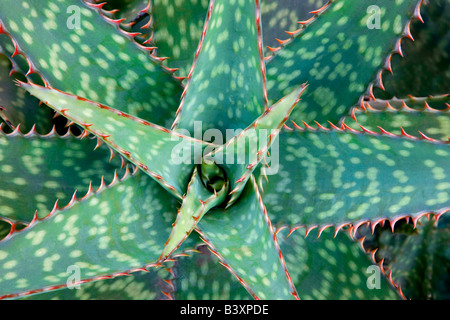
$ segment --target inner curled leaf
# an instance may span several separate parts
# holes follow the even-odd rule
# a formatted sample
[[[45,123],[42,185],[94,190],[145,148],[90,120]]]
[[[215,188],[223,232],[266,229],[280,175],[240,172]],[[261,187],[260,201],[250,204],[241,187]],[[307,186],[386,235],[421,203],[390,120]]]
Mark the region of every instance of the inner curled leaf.
[[[226,176],[225,171],[210,159],[204,158],[201,165],[199,167],[200,176],[202,182],[208,191],[215,193],[219,192],[223,190],[227,193],[229,186],[229,182]]]

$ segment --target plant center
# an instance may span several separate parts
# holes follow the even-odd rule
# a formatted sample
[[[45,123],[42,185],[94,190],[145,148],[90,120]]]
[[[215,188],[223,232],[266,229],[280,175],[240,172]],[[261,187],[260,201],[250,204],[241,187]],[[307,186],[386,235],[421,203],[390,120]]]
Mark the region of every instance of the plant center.
[[[229,185],[229,182],[223,169],[221,168],[215,163],[211,160],[207,159],[203,159],[202,163],[199,167],[200,176],[203,184],[207,190],[213,193],[217,193],[226,188],[228,189]]]

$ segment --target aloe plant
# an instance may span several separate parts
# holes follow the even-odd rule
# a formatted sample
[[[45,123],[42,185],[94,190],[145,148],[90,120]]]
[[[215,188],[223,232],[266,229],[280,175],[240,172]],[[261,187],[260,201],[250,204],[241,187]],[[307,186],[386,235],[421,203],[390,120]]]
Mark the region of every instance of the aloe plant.
[[[0,95],[2,124],[0,130],[0,297],[12,299],[362,299],[445,298],[448,269],[448,234],[445,214],[450,207],[449,95],[445,91],[422,97],[377,98],[377,89],[386,90],[382,79],[397,67],[392,61],[403,54],[402,43],[412,41],[411,24],[423,23],[423,0],[345,0],[285,2],[250,0],[170,1],[119,0],[102,3],[91,0],[41,1],[9,0],[0,2]],[[409,226],[408,232],[395,230],[401,223]],[[283,40],[281,30],[295,24],[297,29],[288,29]]]

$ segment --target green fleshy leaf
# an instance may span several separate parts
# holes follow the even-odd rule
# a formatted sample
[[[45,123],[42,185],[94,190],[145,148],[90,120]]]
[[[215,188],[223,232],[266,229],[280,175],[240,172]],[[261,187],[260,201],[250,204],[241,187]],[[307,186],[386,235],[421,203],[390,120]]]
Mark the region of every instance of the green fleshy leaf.
[[[109,0],[107,1],[95,0],[96,3],[106,2],[106,4],[101,8],[108,11],[116,10],[120,10],[114,14],[118,17],[126,19],[125,22],[128,22],[139,16],[140,13],[145,11],[149,4],[149,0]]]
[[[117,25],[107,22],[105,18],[81,1],[47,2],[18,0],[20,1],[2,1],[0,5],[0,20],[4,27],[12,36],[33,66],[51,86],[104,104],[119,106],[123,111],[162,125],[170,125],[174,113],[178,105],[181,89],[179,83],[151,57],[147,51],[139,47],[131,37],[126,36],[124,31],[117,30]]]
[[[414,38],[414,42],[407,40],[402,43],[403,58],[396,55],[392,57],[392,66],[393,74],[385,73],[383,80],[385,91],[378,88],[374,88],[374,94],[377,98],[386,99],[391,99],[395,97],[407,98],[408,95],[421,96],[436,95],[449,91],[450,75],[450,3],[445,0],[436,0],[434,1],[424,1],[421,12],[424,23],[420,21],[414,21],[411,25],[411,32]]]
[[[0,118],[13,129],[20,124],[20,130],[23,132],[29,132],[35,124],[35,129],[40,133],[44,134],[50,132],[53,126],[52,117],[54,113],[51,109],[45,106],[39,106],[39,100],[31,96],[14,85],[13,81],[16,77],[16,74],[8,76],[12,66],[8,58],[0,53],[0,107],[4,108],[0,112]]]
[[[221,258],[222,262],[243,281],[244,285],[252,296],[262,299],[293,299],[292,288],[288,280],[280,258],[278,247],[274,239],[274,235],[262,204],[259,200],[259,194],[253,177],[247,184],[240,198],[229,209],[213,209],[198,223],[198,232]]]
[[[337,122],[341,116],[347,113],[351,106],[356,104],[368,88],[370,83],[376,79],[376,73],[385,66],[385,60],[391,53],[411,18],[416,5],[421,2],[417,0],[399,1],[394,3],[390,0],[378,1],[374,4],[356,0],[342,0],[332,2],[315,20],[303,30],[298,32],[295,37],[272,57],[267,62],[267,88],[270,99],[276,100],[300,84],[308,82],[309,86],[308,90],[302,98],[302,105],[294,111],[291,117],[296,122],[317,120],[320,124],[328,121]],[[377,11],[379,14],[380,28],[368,28],[377,23]]]
[[[351,128],[361,130],[360,125],[371,131],[379,132],[379,127],[393,134],[402,135],[401,128],[408,134],[420,138],[422,137],[419,131],[430,138],[447,142],[450,137],[450,108],[444,111],[439,111],[426,107],[425,102],[435,104],[438,100],[442,104],[440,110],[450,102],[450,97],[444,96],[435,98],[417,98],[413,101],[405,102],[404,107],[400,102],[404,100],[393,100],[383,101],[377,100],[365,103],[366,112],[359,108],[355,110],[354,115],[357,121],[356,123],[351,117],[347,117],[344,123]],[[401,106],[394,106],[399,104]],[[415,110],[407,109],[410,108]]]
[[[301,299],[310,300],[349,300],[400,299],[400,295],[377,268],[361,248],[358,242],[354,242],[343,232],[338,233],[335,238],[333,229],[325,229],[318,238],[315,231],[305,237],[307,231],[303,228],[289,234],[287,229],[282,230],[277,233],[281,249],[286,260],[286,264]]]
[[[230,182],[230,193],[232,196],[229,200],[230,203],[234,202],[237,198],[255,169],[260,162],[264,159],[268,149],[276,138],[281,128],[289,116],[304,90],[306,86],[301,86],[273,105],[250,125],[236,136],[223,145],[206,154],[205,158],[209,159],[220,165],[224,170]]]
[[[279,46],[279,42],[276,39],[282,40],[287,38],[285,31],[292,31],[297,29],[299,25],[298,21],[306,20],[314,16],[310,12],[318,9],[324,5],[328,0],[300,0],[285,0],[281,1],[277,0],[261,0],[261,11],[263,34],[263,43],[267,46],[274,48]],[[266,53],[270,53],[270,51],[266,49]]]
[[[79,195],[83,195],[88,192],[91,181],[93,188],[98,188],[102,176],[107,184],[114,179],[116,169],[118,176],[124,175],[125,169],[121,170],[121,161],[119,156],[114,158],[109,163],[110,151],[102,145],[98,150],[93,151],[96,146],[96,140],[88,138],[81,139],[68,134],[62,137],[55,134],[40,136],[32,132],[24,136],[19,133],[5,134],[0,131],[0,182],[2,191],[0,193],[0,216],[6,217],[25,222],[31,221],[36,210],[38,217],[42,218],[51,211],[57,199],[60,206],[67,205],[76,189]]]
[[[11,224],[6,221],[4,221],[1,217],[0,219],[0,240],[2,240],[11,230]]]
[[[450,153],[450,144],[434,143],[424,140],[418,140],[380,135],[357,134],[346,131],[315,131],[314,130],[284,132],[279,135],[279,169],[277,174],[268,176],[269,183],[260,177],[263,188],[263,200],[273,222],[278,225],[304,225],[310,227],[315,226],[338,225],[368,221],[374,221],[384,218],[392,219],[407,215],[415,216],[424,212],[437,212],[450,205],[449,183],[450,171],[448,164]]]
[[[177,257],[175,265],[171,270],[175,275],[172,280],[175,290],[173,294],[174,299],[179,300],[251,300],[251,296],[234,276],[225,268],[219,264],[218,258],[214,255],[204,246],[200,246],[197,253],[192,251],[188,256],[183,256]]]
[[[157,46],[157,54],[162,57],[169,57],[163,62],[172,68],[178,68],[177,75],[184,77],[188,75],[195,56],[196,49],[201,38],[206,14],[208,10],[209,0],[193,0],[185,1],[163,0],[153,0],[151,9],[153,37],[154,42]]]
[[[21,83],[20,85],[35,96],[46,102],[50,107],[99,137],[109,145],[156,180],[170,192],[180,198],[186,188],[194,163],[199,163],[203,148],[208,144],[191,138],[185,137],[138,118],[133,117],[111,108],[65,93],[31,84]]]
[[[172,197],[148,176],[138,171],[135,176],[128,176],[78,201],[74,201],[67,207],[55,211],[45,219],[35,221],[28,227],[0,242],[0,296],[6,295],[10,297],[18,293],[27,293],[31,290],[49,289],[66,285],[68,280],[74,286],[78,281],[97,279],[102,276],[108,276],[146,266],[156,262],[163,248],[163,244],[169,235],[176,205],[176,199]],[[76,268],[79,272],[80,279],[73,278],[76,274]]]
[[[196,126],[200,123],[202,133],[209,129],[218,130],[229,139],[230,134],[235,135],[234,130],[245,128],[262,113],[267,103],[264,74],[264,63],[261,50],[259,15],[259,9],[253,0],[237,1],[218,0],[211,2],[205,27],[206,33],[200,44],[191,74],[188,78],[184,95],[174,127],[190,131],[191,136],[197,134]]]
[[[370,250],[376,249],[375,257],[377,261],[383,260],[383,269],[387,274],[391,273],[392,280],[400,286],[405,297],[409,299],[421,299],[446,300],[450,298],[448,290],[450,283],[449,273],[450,269],[450,259],[448,255],[450,239],[450,216],[447,212],[442,215],[436,223],[436,217],[422,217],[416,221],[417,226],[415,229],[412,222],[406,224],[403,219],[395,224],[395,232],[392,232],[390,226],[377,227],[373,236],[370,232],[364,240],[364,245],[370,246]]]
[[[24,297],[20,300],[162,300],[167,297],[161,292],[170,289],[164,281],[169,275],[166,269],[162,268],[151,268],[146,272],[142,271],[130,273],[129,275],[116,277],[112,279],[108,279],[89,282],[78,287],[66,288],[51,291]]]
[[[201,219],[209,210],[223,202],[227,194],[227,186],[223,185],[221,189],[213,193],[205,187],[196,168],[195,168],[190,182],[187,188],[187,192],[184,197],[171,233],[165,245],[160,259],[163,261],[173,253],[190,234]]]

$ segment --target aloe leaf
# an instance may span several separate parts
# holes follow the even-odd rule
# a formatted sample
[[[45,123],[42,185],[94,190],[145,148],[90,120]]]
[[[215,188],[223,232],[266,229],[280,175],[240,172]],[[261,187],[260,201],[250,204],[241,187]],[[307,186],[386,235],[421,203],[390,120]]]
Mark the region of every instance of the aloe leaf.
[[[36,219],[24,229],[13,234],[0,242],[0,296],[10,297],[55,289],[66,286],[69,280],[72,285],[111,277],[127,272],[137,271],[141,268],[155,265],[170,231],[177,200],[172,197],[148,176],[138,171],[132,176],[127,173],[119,182],[119,178],[108,186],[103,185],[97,192],[90,192],[80,200],[74,198],[65,208],[56,208],[44,219]],[[79,271],[80,280],[69,276],[76,276],[75,270]]]
[[[384,68],[388,68],[388,63],[393,53],[401,50],[401,38],[409,35],[409,25],[422,1],[418,0],[400,1],[382,0],[373,4],[357,0],[340,0],[331,2],[318,13],[317,17],[293,34],[292,40],[283,44],[281,49],[274,52],[274,56],[267,61],[267,88],[269,97],[275,100],[284,95],[297,85],[307,82],[309,87],[302,100],[302,104],[293,114],[291,118],[297,122],[317,120],[321,124],[327,120],[336,122],[371,89]]]
[[[247,184],[240,198],[230,207],[226,209],[213,209],[199,222],[197,230],[201,236],[219,258],[222,264],[239,279],[253,297],[263,299],[293,299],[296,294],[294,289],[288,279],[282,256],[279,250],[271,223],[266,214],[265,208],[260,200],[260,195],[253,177]]]
[[[31,96],[27,93],[15,86],[13,80],[18,78],[17,74],[9,75],[12,68],[10,61],[6,56],[0,54],[0,117],[11,129],[15,129],[20,123],[20,128],[22,132],[28,132],[32,129],[34,124],[36,130],[40,133],[44,134],[50,132],[53,126],[52,117],[54,112],[49,108],[45,106],[39,106],[39,100]]]
[[[165,245],[160,258],[162,262],[173,253],[190,234],[201,219],[209,210],[223,202],[227,194],[227,187],[224,185],[214,193],[208,190],[203,183],[197,168],[195,168],[185,196],[184,197],[171,233]]]
[[[25,296],[22,300],[93,300],[97,299],[106,300],[162,300],[167,299],[164,293],[172,288],[164,281],[171,276],[165,268],[159,268],[155,267],[145,271],[138,271],[122,276],[118,276],[114,278],[88,282],[82,285],[69,288],[64,288],[41,293],[29,296]]]
[[[281,249],[286,260],[286,264],[299,295],[301,299],[310,300],[351,300],[398,299],[402,298],[398,291],[383,275],[361,248],[358,242],[352,240],[346,232],[341,232],[334,237],[334,232],[330,229],[324,230],[322,234],[318,237],[315,231],[308,235],[306,229],[302,228],[290,233],[288,229],[281,229],[277,233]]]
[[[21,83],[19,84],[32,94],[43,101],[49,106],[86,130],[98,136],[109,145],[156,180],[170,192],[181,199],[195,163],[200,163],[201,152],[207,144],[168,130],[141,119],[137,118],[100,104],[72,95],[32,84]]]
[[[17,50],[14,43],[8,35],[8,34],[0,32],[0,53],[4,56],[10,60],[11,66],[11,73],[18,72],[24,75],[29,71],[29,65],[25,57],[17,53],[15,54]]]
[[[356,132],[345,129],[321,130],[306,129],[282,133],[279,137],[279,169],[277,174],[268,176],[269,184],[261,178],[264,203],[273,222],[278,225],[317,227],[334,226],[338,228],[349,223],[356,225],[363,222],[387,219],[394,221],[405,216],[417,217],[424,212],[440,212],[450,206],[449,180],[450,174],[448,160],[450,153],[450,144],[433,142],[422,139]]]
[[[252,297],[235,277],[224,267],[220,263],[218,258],[213,254],[204,245],[198,247],[196,251],[189,252],[185,255],[179,255],[175,260],[175,264],[170,271],[174,274],[171,281],[174,288],[173,298],[177,300],[250,300]]]
[[[375,259],[384,272],[395,282],[399,284],[405,297],[409,299],[426,299],[441,300],[449,298],[448,287],[450,280],[448,272],[450,265],[447,253],[448,252],[450,220],[448,212],[440,216],[425,215],[416,221],[410,222],[403,220],[396,223],[394,233],[388,225],[376,227],[374,234],[369,232],[363,241],[367,250],[372,251]]]
[[[85,194],[91,188],[98,188],[102,178],[108,183],[112,181],[117,173],[121,177],[126,170],[121,168],[122,163],[119,156],[109,161],[112,154],[104,145],[94,152],[97,141],[90,138],[81,139],[68,133],[64,136],[59,136],[54,131],[44,136],[39,135],[34,131],[24,135],[16,131],[10,134],[6,134],[0,131],[0,182],[1,186],[0,199],[0,216],[6,217],[24,222],[31,221],[36,210],[38,217],[42,218],[51,211],[56,200],[58,200],[61,206],[67,205],[76,189],[81,194]],[[28,199],[22,202],[21,199]]]
[[[408,101],[397,99],[389,100],[385,101],[381,100],[370,101],[365,103],[364,110],[359,107],[353,110],[353,116],[344,118],[344,123],[351,128],[360,130],[362,125],[366,130],[377,131],[383,130],[393,134],[400,135],[404,132],[415,137],[426,137],[447,142],[450,137],[450,97],[445,95],[440,97],[419,98],[415,98]],[[430,104],[435,105],[439,103],[439,109],[430,108]]]
[[[163,62],[172,68],[178,68],[177,75],[183,77],[187,76],[194,60],[196,49],[201,38],[206,15],[208,11],[209,0],[193,0],[185,1],[163,0],[153,0],[151,10],[153,37],[153,41],[157,46],[157,54],[162,57],[169,57]]]
[[[5,219],[4,217],[0,217],[0,240],[7,236],[11,231],[11,228],[14,223],[15,222],[11,222],[10,219]]]
[[[263,34],[263,42],[266,46],[265,53],[270,54],[270,50],[266,47],[274,48],[280,45],[280,40],[284,39],[287,35],[284,31],[297,30],[299,21],[307,20],[313,16],[313,12],[323,6],[329,0],[307,0],[303,1],[293,0],[286,0],[282,1],[274,0],[261,0],[261,11]]]
[[[449,69],[450,61],[450,56],[448,53],[450,50],[450,3],[444,0],[437,0],[433,1],[426,1],[421,11],[422,21],[414,21],[411,25],[411,32],[414,38],[414,42],[408,40],[403,43],[402,48],[404,58],[397,56],[392,56],[392,69],[393,73],[386,73],[383,80],[385,91],[378,88],[374,88],[374,94],[377,98],[386,99],[391,99],[395,97],[405,98],[409,95],[420,96],[436,95],[449,91],[450,75]]]
[[[193,66],[188,77],[182,101],[175,120],[173,126],[177,128],[188,130],[191,134],[195,134],[196,124],[200,124],[202,133],[209,129],[219,130],[223,135],[232,133],[236,129],[242,129],[246,127],[263,112],[267,104],[267,98],[265,88],[265,69],[262,53],[259,1],[249,0],[239,1],[215,0],[210,3],[205,24],[204,35],[199,44]]]
[[[121,18],[125,18],[125,22],[129,22],[133,20],[139,16],[141,12],[146,12],[146,10],[149,6],[149,0],[111,0],[105,1],[95,0],[96,3],[106,2],[106,4],[101,8],[110,12],[114,12],[115,15]]]
[[[148,50],[138,45],[133,38],[117,25],[121,22],[109,19],[94,11],[102,9],[90,7],[86,1],[43,2],[19,0],[21,1],[2,1],[0,5],[0,20],[3,32],[8,32],[20,53],[24,53],[30,65],[29,73],[38,72],[50,86],[105,104],[120,106],[123,111],[163,125],[170,125],[171,117],[178,106],[181,88],[170,72],[163,68],[158,60],[151,57]]]
[[[247,182],[252,173],[260,162],[264,159],[267,152],[273,142],[276,138],[281,128],[284,124],[303,93],[305,86],[301,86],[273,105],[268,109],[248,127],[230,140],[224,145],[218,147],[205,155],[205,158],[212,160],[223,168],[230,182],[230,193],[232,196],[229,200],[230,205],[237,198]]]

